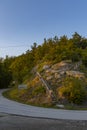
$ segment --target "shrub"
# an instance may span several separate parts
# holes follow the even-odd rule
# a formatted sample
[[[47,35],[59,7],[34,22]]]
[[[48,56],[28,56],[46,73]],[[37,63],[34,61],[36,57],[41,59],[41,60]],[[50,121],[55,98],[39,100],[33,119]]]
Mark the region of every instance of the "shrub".
[[[46,92],[45,88],[41,86],[39,86],[35,88],[32,93],[33,95],[34,96],[40,94],[42,94]]]
[[[63,84],[63,87],[62,87],[58,89],[60,98],[66,98],[69,102],[77,104],[81,104],[86,98],[87,94],[86,87],[86,83],[76,78],[66,78]]]

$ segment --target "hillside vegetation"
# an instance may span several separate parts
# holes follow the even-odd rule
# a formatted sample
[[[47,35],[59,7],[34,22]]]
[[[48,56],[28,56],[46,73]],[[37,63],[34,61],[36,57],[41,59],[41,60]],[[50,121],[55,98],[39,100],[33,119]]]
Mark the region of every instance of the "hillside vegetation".
[[[86,104],[87,94],[87,40],[86,38],[81,36],[77,33],[75,32],[72,36],[72,38],[68,38],[68,37],[64,35],[59,38],[56,35],[54,38],[44,39],[44,41],[41,45],[37,45],[37,43],[35,43],[31,46],[31,50],[27,50],[26,53],[21,55],[17,57],[10,57],[6,56],[6,58],[0,60],[0,88],[3,88],[11,86],[12,89],[8,92],[7,91],[7,95],[11,98],[28,104],[40,105],[46,106],[44,105],[50,106],[56,103],[69,104],[67,103],[76,104]],[[19,91],[17,87],[18,85],[19,84],[25,84],[29,87],[25,90],[21,90]]]

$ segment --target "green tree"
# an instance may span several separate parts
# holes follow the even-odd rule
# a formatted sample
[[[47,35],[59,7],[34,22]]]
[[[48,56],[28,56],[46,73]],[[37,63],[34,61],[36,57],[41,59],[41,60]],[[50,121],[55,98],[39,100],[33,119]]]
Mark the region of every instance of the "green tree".
[[[12,80],[12,76],[11,71],[4,67],[3,63],[0,63],[0,88],[7,88]]]

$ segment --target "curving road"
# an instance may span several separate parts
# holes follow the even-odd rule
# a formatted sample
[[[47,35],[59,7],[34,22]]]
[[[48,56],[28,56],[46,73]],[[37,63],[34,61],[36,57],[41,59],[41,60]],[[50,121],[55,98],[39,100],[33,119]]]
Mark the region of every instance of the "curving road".
[[[28,105],[23,104],[13,101],[7,99],[2,96],[2,94],[3,90],[0,90],[0,112],[3,113],[13,114],[18,115],[32,117],[46,118],[57,119],[63,119],[78,120],[87,120],[87,111],[83,111],[67,110],[61,110],[57,109],[59,110],[56,109],[36,107]]]

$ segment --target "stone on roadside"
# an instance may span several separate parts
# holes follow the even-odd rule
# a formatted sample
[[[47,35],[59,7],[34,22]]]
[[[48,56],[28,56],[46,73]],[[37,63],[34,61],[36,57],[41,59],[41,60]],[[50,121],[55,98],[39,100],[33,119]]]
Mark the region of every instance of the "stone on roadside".
[[[60,108],[64,108],[64,105],[60,104],[56,104],[56,106]]]

